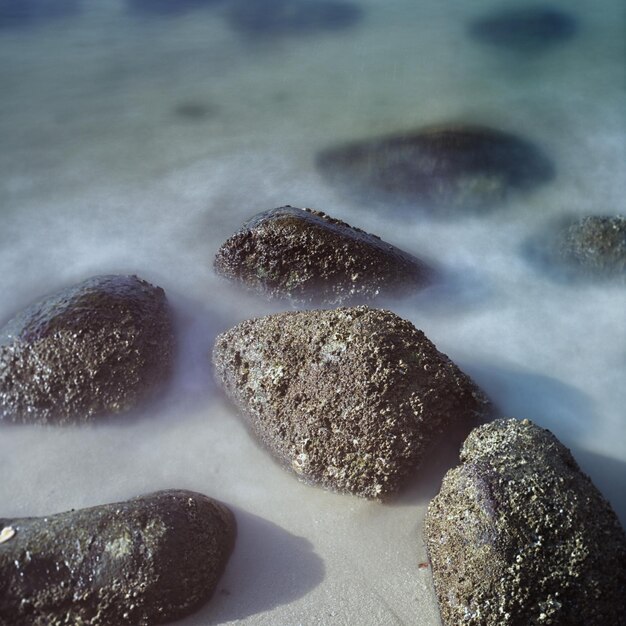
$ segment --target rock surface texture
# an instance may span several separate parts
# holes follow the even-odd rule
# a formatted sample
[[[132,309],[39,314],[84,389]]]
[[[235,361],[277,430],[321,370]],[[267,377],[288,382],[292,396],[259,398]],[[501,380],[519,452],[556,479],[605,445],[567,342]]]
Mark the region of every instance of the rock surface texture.
[[[243,322],[218,337],[213,352],[216,373],[226,392],[244,414],[253,433],[284,467],[293,471],[303,480],[333,490],[378,499],[397,491],[419,463],[432,440],[447,429],[473,425],[473,421],[488,410],[489,402],[475,384],[410,323],[390,312],[361,307],[283,313]]]
[[[163,290],[133,276],[112,276],[97,276],[39,301],[16,316],[0,329],[0,421],[15,422],[60,423],[72,421],[87,421],[104,413],[117,413],[130,409],[159,390],[168,377],[172,366],[174,338],[169,309]]]
[[[179,619],[193,612],[209,600],[224,569],[233,546],[236,532],[234,516],[226,507],[203,495],[189,491],[173,490],[158,492],[123,502],[63,513],[41,518],[0,519],[0,531],[4,531],[5,540],[0,539],[0,623],[9,626],[50,626],[85,625],[95,626],[150,625]]]
[[[555,176],[553,166],[544,154],[531,143],[514,135],[485,127],[473,126],[443,126],[424,129],[399,135],[366,140],[324,150],[318,155],[317,164],[322,174],[331,182],[355,195],[364,202],[381,201],[393,205],[416,205],[442,215],[467,210],[487,209],[506,200],[509,193],[529,190],[548,181]]]
[[[553,270],[571,278],[588,278],[593,279],[620,278],[626,282],[626,216],[588,216],[583,218],[567,218],[556,226],[546,235],[540,237],[536,243],[531,245],[531,253]]]
[[[582,473],[569,451],[549,432],[526,420],[498,420],[490,424],[476,428],[468,437],[461,451],[461,465],[447,473],[439,493],[430,504],[426,520],[426,540],[443,621],[448,626],[531,626],[543,624],[581,626],[626,625],[626,537],[614,512],[586,475]]]
[[[226,241],[217,253],[214,266],[217,273],[230,279],[239,281],[268,298],[287,298],[300,303],[346,304],[350,302],[370,300],[380,295],[397,295],[404,291],[412,293],[430,283],[433,272],[426,264],[377,237],[317,211],[286,206],[261,213],[245,223],[242,229]]]

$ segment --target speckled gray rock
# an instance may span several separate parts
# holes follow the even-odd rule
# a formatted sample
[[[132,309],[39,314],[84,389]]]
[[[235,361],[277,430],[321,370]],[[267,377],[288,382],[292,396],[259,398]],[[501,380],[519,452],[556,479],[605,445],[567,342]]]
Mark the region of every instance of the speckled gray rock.
[[[70,421],[86,421],[106,413],[118,413],[134,407],[160,389],[168,377],[172,366],[174,340],[171,318],[164,291],[134,276],[98,276],[52,295],[30,306],[7,323],[0,331],[0,421],[13,422],[62,423]]]
[[[381,201],[390,206],[405,205],[416,206],[439,215],[455,214],[460,211],[489,209],[505,201],[511,192],[527,191],[554,178],[554,168],[542,151],[528,141],[511,134],[485,127],[475,126],[450,125],[423,129],[398,135],[361,141],[324,150],[317,157],[318,168],[328,180],[365,202]]]
[[[582,473],[569,451],[549,432],[526,420],[498,420],[490,424],[476,428],[466,440],[461,453],[461,465],[447,473],[439,493],[429,505],[425,534],[443,621],[448,626],[530,626],[544,624],[575,626],[626,625],[626,537],[614,512],[586,475]]]
[[[156,492],[127,501],[37,518],[0,519],[0,623],[7,626],[52,626],[85,625],[95,626],[150,625],[179,619],[195,611],[209,600],[224,569],[234,543],[236,531],[234,516],[225,506],[201,494],[182,490]]]
[[[403,292],[412,293],[430,283],[434,273],[426,264],[377,237],[317,211],[286,206],[258,214],[222,245],[216,256],[214,266],[217,273],[230,279],[239,281],[268,298],[288,298],[297,303],[344,304],[357,301],[369,301],[380,295],[397,295]]]
[[[361,307],[289,312],[246,321],[217,337],[213,353],[217,377],[228,395],[244,414],[253,433],[284,467],[293,471],[304,481],[333,490],[381,499],[399,489],[406,478],[415,470],[433,439],[447,429],[462,426],[472,427],[474,420],[488,410],[490,404],[477,386],[409,322],[390,312]]]
[[[626,282],[626,216],[587,216],[582,218],[567,217],[553,225],[544,233],[528,244],[527,248],[535,261],[541,263],[552,272],[567,278],[598,279],[620,279]]]

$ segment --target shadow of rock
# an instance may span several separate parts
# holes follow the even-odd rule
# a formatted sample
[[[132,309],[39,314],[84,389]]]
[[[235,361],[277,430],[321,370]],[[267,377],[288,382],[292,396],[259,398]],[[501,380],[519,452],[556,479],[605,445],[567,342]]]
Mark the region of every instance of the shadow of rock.
[[[235,548],[214,597],[205,608],[194,616],[178,623],[185,626],[201,626],[242,620],[291,602],[307,594],[324,580],[325,568],[322,559],[314,553],[312,544],[306,539],[293,535],[274,523],[235,507],[231,507],[236,517],[238,529]]]
[[[74,15],[79,12],[79,4],[78,0],[0,0],[0,29],[28,26],[34,26],[56,18],[60,18]]]
[[[572,448],[572,452],[581,469],[588,474],[596,486],[611,504],[622,525],[626,530],[626,463],[622,461],[589,451],[574,445]]]

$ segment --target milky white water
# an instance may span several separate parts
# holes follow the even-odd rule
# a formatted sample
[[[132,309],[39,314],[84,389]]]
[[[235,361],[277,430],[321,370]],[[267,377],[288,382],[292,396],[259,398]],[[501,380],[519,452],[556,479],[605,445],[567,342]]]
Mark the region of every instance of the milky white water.
[[[181,622],[190,626],[223,623],[266,625],[440,624],[435,599],[421,535],[425,509],[446,469],[455,463],[455,450],[443,441],[400,497],[385,506],[304,486],[258,449],[212,381],[208,355],[216,334],[245,318],[282,310],[217,279],[211,261],[219,245],[253,213],[286,204],[314,207],[374,233],[444,270],[446,282],[407,300],[382,303],[413,322],[482,386],[506,415],[536,420],[565,442],[626,522],[626,288],[615,284],[571,285],[555,282],[527,263],[520,251],[525,240],[561,213],[626,214],[624,58],[624,11],[621,0],[554,3],[580,19],[578,35],[538,55],[508,53],[473,41],[466,33],[467,20],[502,6],[503,2],[448,0],[358,0],[365,17],[351,29],[257,41],[232,31],[222,16],[223,3],[177,16],[130,16],[123,1],[83,0],[80,14],[22,28],[0,28],[0,320],[4,320],[35,298],[98,273],[134,273],[164,288],[176,313],[181,350],[177,375],[159,408],[141,416],[74,428],[10,427],[0,433],[0,517],[39,515],[124,499],[158,489],[187,488],[218,498],[233,507],[240,525],[237,546],[213,600],[203,611]],[[483,123],[514,132],[538,144],[554,160],[555,180],[487,215],[442,221],[385,212],[348,199],[324,180],[314,168],[315,152],[330,145],[447,121]],[[204,115],[181,117],[178,106],[200,105]]]

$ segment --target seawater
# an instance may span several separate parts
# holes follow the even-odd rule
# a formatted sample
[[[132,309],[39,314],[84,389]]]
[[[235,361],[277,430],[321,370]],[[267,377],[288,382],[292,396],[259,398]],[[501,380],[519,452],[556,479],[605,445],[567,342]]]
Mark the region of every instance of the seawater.
[[[229,0],[149,13],[137,9],[138,2],[85,0],[65,3],[67,11],[41,17],[41,2],[28,0],[32,16],[0,24],[0,312],[2,321],[39,296],[97,273],[133,272],[165,289],[175,311],[181,348],[175,381],[158,407],[134,416],[76,428],[4,427],[0,437],[0,516],[40,515],[117,500],[163,488],[189,488],[221,499],[233,507],[240,523],[238,545],[213,601],[184,624],[439,624],[436,605],[421,536],[425,507],[457,453],[450,441],[441,443],[401,496],[385,506],[300,485],[255,445],[212,381],[208,355],[216,334],[241,320],[284,309],[288,305],[269,304],[213,276],[212,259],[219,245],[253,213],[286,204],[314,207],[378,235],[444,270],[446,281],[412,298],[380,303],[412,321],[490,394],[505,415],[532,419],[551,430],[568,446],[626,523],[626,288],[611,283],[571,284],[555,281],[522,256],[523,243],[561,214],[625,214],[625,13],[621,1],[552,3],[578,19],[576,35],[541,52],[502,50],[468,37],[470,20],[513,4],[491,0],[356,1],[363,17],[350,28],[259,37],[231,29],[226,18]],[[418,211],[400,214],[348,198],[329,185],[315,169],[315,153],[329,145],[451,121],[485,124],[518,134],[542,147],[555,163],[556,179],[531,193],[516,196],[490,213],[441,220]]]

